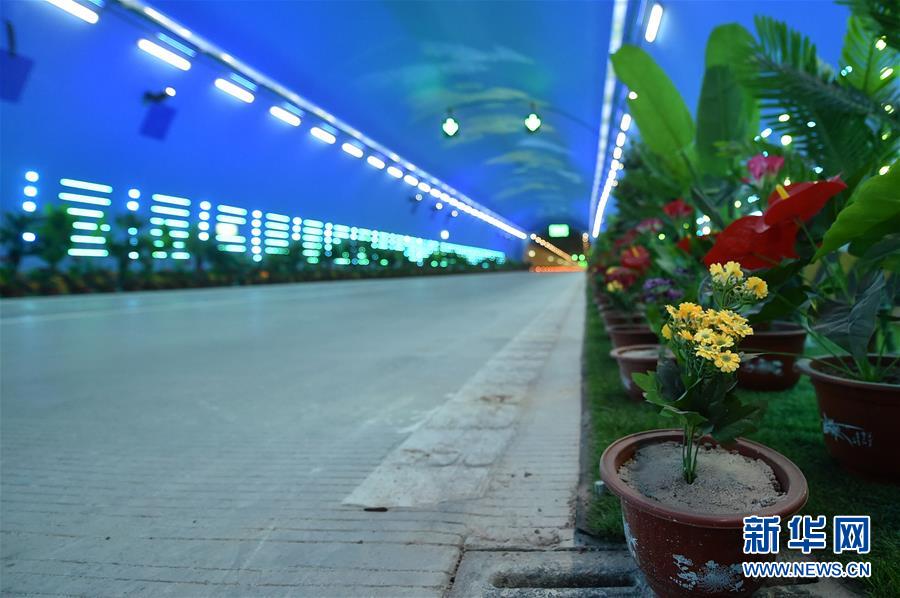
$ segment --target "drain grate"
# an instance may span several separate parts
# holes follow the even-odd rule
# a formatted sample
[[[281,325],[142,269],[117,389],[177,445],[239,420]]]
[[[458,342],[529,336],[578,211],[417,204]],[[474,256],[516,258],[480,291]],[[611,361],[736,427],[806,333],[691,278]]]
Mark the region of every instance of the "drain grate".
[[[449,594],[449,598],[505,598],[514,596],[518,598],[539,597],[570,598],[611,596],[622,597],[648,596],[648,592],[640,578],[634,563],[626,551],[609,550],[597,551],[578,550],[552,551],[489,551],[469,550],[465,554],[457,571],[454,584]]]

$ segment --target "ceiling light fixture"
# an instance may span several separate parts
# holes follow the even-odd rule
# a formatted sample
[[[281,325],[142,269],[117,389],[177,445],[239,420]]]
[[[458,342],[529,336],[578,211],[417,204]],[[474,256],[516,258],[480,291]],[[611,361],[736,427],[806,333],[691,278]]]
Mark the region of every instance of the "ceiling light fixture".
[[[137,41],[137,46],[145,52],[157,58],[182,71],[188,71],[191,67],[191,63],[185,58],[149,40],[143,38]]]
[[[97,13],[78,3],[73,0],[47,0],[47,2],[90,24],[96,24],[100,18]]]
[[[651,9],[645,33],[645,40],[649,43],[653,43],[657,37],[664,11],[662,5],[656,2]]]
[[[449,138],[455,136],[459,131],[459,123],[453,118],[452,113],[452,109],[448,109],[447,116],[444,120],[441,127],[444,135]]]

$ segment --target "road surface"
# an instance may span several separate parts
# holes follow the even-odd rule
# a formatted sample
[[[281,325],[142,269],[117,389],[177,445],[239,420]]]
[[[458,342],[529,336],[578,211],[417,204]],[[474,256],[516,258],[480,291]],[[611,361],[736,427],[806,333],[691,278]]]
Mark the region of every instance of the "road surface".
[[[114,596],[332,595],[439,596],[447,589],[464,545],[558,545],[570,543],[571,499],[577,474],[578,380],[584,276],[573,274],[502,273],[473,275],[16,300],[0,302],[2,430],[2,586],[2,593]]]

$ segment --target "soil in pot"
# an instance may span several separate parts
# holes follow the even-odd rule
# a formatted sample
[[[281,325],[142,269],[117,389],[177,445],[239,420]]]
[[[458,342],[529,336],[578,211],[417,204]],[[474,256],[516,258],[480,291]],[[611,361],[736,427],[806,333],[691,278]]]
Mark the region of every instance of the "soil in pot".
[[[850,379],[837,367],[838,357],[828,357],[813,361],[800,359],[796,367],[810,377],[816,393],[821,417],[825,444],[828,451],[845,469],[869,479],[900,483],[900,383],[874,383]],[[897,356],[883,356],[886,361],[893,361]],[[852,368],[850,358],[845,358],[844,363]],[[878,357],[873,355],[869,360],[877,364]]]
[[[775,451],[752,441],[737,439],[732,450],[715,449],[712,442],[698,458],[698,478],[691,486],[681,481],[681,430],[654,430],[624,437],[611,444],[601,456],[600,474],[608,489],[621,498],[626,544],[656,595],[665,598],[748,596],[762,585],[763,579],[744,578],[741,562],[775,560],[775,555],[744,555],[743,550],[743,517],[751,515],[779,515],[784,522],[803,507],[808,493],[806,480],[795,464]]]
[[[807,333],[798,325],[786,322],[776,322],[766,329],[757,329],[754,334],[743,339],[737,347],[743,352],[757,354],[744,360],[737,373],[738,385],[743,388],[761,391],[778,391],[792,388],[799,380],[800,374],[794,367],[796,361],[803,352]]]
[[[609,326],[607,330],[614,348],[618,348],[633,345],[650,344],[654,344],[658,343],[658,338],[647,325],[639,325],[627,324]]]
[[[780,490],[772,468],[763,461],[710,445],[701,446],[699,450],[696,481],[689,485],[684,479],[681,467],[682,445],[673,441],[641,447],[631,459],[620,467],[619,474],[622,480],[639,493],[666,506],[708,514],[728,514],[749,513],[773,505],[785,495]]]
[[[644,373],[656,370],[661,345],[653,344],[628,346],[612,350],[609,355],[618,362],[621,383],[632,400],[639,401],[643,400],[643,391],[632,379],[632,373]]]

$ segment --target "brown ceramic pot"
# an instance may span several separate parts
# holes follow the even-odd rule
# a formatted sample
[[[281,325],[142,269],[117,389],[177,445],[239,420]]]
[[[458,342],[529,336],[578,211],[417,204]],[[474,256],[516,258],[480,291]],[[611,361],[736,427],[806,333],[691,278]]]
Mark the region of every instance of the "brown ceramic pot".
[[[743,577],[741,563],[747,560],[774,560],[776,555],[743,555],[743,517],[751,515],[780,515],[783,521],[800,510],[806,501],[808,492],[806,480],[799,468],[784,456],[760,444],[744,439],[737,439],[734,450],[745,456],[762,460],[771,467],[785,496],[774,505],[753,512],[733,515],[710,515],[671,508],[642,495],[622,481],[618,474],[619,467],[629,460],[640,447],[670,441],[682,442],[682,431],[672,429],[642,432],[624,437],[611,444],[601,456],[600,473],[607,488],[621,499],[625,535],[628,548],[652,589],[661,598],[748,596],[762,585],[764,579]]]
[[[632,345],[653,344],[658,344],[658,338],[646,324],[639,325],[629,324],[623,325],[614,325],[607,327],[607,331],[611,340],[613,347],[618,348]]]
[[[631,313],[610,309],[601,309],[600,313],[606,328],[619,325],[635,325],[646,324],[646,320],[643,314],[639,313]]]
[[[786,322],[774,322],[769,330],[760,330],[742,340],[738,347],[741,351],[759,354],[743,361],[737,373],[738,385],[743,388],[761,391],[778,391],[790,389],[799,381],[800,374],[794,367],[796,360],[803,353],[806,336],[806,331],[798,325]]]
[[[611,351],[609,355],[618,362],[621,382],[632,400],[639,401],[643,400],[643,391],[632,379],[632,373],[644,373],[656,370],[659,353],[661,347],[657,344],[640,345],[620,347]]]
[[[900,385],[896,384],[864,382],[843,377],[840,371],[826,365],[838,363],[838,357],[827,357],[811,361],[807,359],[800,360],[797,365],[799,370],[810,377],[818,399],[825,444],[829,452],[845,469],[867,478],[900,483],[900,393]],[[883,356],[884,360],[893,361],[898,356]],[[876,364],[878,357],[872,355],[869,360]],[[851,363],[850,358],[844,358],[844,363]]]

